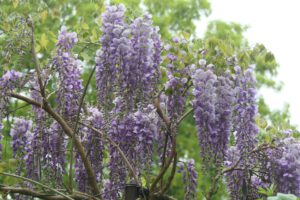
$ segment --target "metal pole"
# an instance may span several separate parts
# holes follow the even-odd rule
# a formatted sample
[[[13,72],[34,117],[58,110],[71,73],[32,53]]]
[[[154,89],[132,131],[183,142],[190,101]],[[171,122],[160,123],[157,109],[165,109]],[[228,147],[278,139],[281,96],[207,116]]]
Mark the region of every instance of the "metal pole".
[[[139,196],[139,188],[137,184],[127,184],[125,187],[125,200],[136,200]]]

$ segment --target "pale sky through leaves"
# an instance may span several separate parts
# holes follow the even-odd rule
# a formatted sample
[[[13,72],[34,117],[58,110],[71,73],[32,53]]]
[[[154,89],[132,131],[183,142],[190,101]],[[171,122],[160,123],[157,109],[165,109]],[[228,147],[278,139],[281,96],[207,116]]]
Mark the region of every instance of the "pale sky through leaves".
[[[284,82],[284,86],[281,92],[277,93],[267,89],[263,89],[259,92],[264,95],[267,104],[274,109],[282,109],[285,103],[290,103],[291,123],[300,127],[300,41],[300,0],[216,0],[210,0],[212,8],[212,14],[197,24],[197,31],[201,36],[204,32],[208,22],[212,20],[222,20],[228,22],[236,22],[250,26],[245,35],[249,42],[250,46],[252,46],[256,43],[261,43],[265,45],[267,49],[272,51],[280,65],[279,71],[277,79]]]

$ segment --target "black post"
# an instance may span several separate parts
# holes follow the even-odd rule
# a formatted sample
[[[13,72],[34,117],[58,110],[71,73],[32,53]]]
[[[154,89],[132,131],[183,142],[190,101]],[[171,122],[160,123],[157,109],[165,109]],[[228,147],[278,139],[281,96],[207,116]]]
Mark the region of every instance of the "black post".
[[[139,196],[139,188],[137,184],[127,184],[125,187],[125,200],[136,200]]]

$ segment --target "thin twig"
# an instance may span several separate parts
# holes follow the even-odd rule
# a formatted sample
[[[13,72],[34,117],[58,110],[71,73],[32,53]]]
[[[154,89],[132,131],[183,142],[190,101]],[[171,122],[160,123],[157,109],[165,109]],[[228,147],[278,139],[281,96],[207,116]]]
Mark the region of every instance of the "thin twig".
[[[12,194],[17,193],[15,194],[20,194],[33,197],[36,197],[40,199],[49,200],[68,200],[68,198],[58,195],[50,194],[38,191],[33,190],[28,188],[14,187],[2,185],[0,185],[0,191],[4,192],[6,194]],[[75,193],[69,196],[70,197],[75,200],[95,200],[98,198],[92,197],[90,196],[80,192],[73,192]]]
[[[163,194],[168,191],[168,190],[170,187],[175,175],[177,163],[177,153],[174,158],[173,163],[172,170],[170,175],[168,181],[165,186],[161,192],[161,194]]]
[[[184,114],[183,115],[177,122],[177,124],[179,124],[188,116],[195,111],[194,110],[193,108],[191,109]]]
[[[93,75],[95,71],[96,67],[95,65],[91,72],[89,76],[88,80],[86,84],[82,95],[80,101],[75,121],[74,131],[74,135],[77,135],[78,133],[78,124],[80,116],[82,106],[83,106],[84,99],[87,93],[87,90],[90,83]],[[69,182],[68,186],[71,192],[72,192],[72,184],[73,180],[72,175],[73,155],[73,151],[74,139],[72,138],[70,147],[71,149],[70,156],[70,160],[69,177]]]
[[[33,59],[35,66],[36,71],[39,85],[41,94],[44,100],[45,100],[46,95],[45,94],[45,88],[43,84],[41,72],[41,70],[36,53],[35,48],[35,37],[34,33],[35,29],[34,30],[34,25],[31,19],[29,17],[28,26],[32,28],[31,29],[32,34],[31,35],[31,53],[33,57]]]
[[[30,104],[26,103],[26,104],[19,107],[13,110],[8,111],[7,115],[11,115],[10,114],[15,112],[28,106],[30,106]]]
[[[0,172],[1,175],[8,176],[23,180],[27,182],[29,182],[42,187],[48,189],[53,192],[58,194],[64,197],[69,200],[74,200],[74,199],[60,192],[55,189],[51,188],[50,187],[43,184],[34,180],[23,177],[18,175],[2,172]]]
[[[103,137],[99,139],[106,139],[109,143],[115,147],[120,154],[123,160],[127,166],[134,179],[137,184],[139,184],[139,180],[132,166],[126,156],[117,143],[116,143],[108,137],[105,136],[102,132],[95,128],[87,124],[80,122],[79,123],[87,127],[96,132],[102,136]]]
[[[244,158],[249,156],[254,153],[265,150],[265,149],[274,148],[274,147],[267,144],[262,144],[257,147],[250,152],[246,154],[240,156],[238,160],[231,166],[227,168],[224,169],[216,175],[213,179],[212,184],[208,193],[206,197],[207,200],[210,200],[215,193],[216,191],[216,186],[220,178],[225,174],[229,172],[233,171],[237,169],[237,167],[242,160]]]

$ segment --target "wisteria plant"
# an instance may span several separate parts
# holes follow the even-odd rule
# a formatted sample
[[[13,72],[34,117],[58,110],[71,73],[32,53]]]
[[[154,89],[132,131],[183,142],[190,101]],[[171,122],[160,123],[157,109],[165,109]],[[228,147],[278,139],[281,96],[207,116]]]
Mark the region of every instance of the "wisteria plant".
[[[240,66],[238,60],[225,66],[215,66],[207,56],[207,49],[193,50],[193,40],[183,37],[175,37],[170,41],[162,41],[158,28],[152,24],[151,16],[147,14],[133,19],[127,19],[124,5],[107,6],[102,16],[101,34],[93,65],[79,59],[74,49],[79,41],[76,33],[68,30],[66,26],[62,26],[56,41],[56,50],[45,67],[40,65],[40,56],[36,51],[34,22],[30,18],[26,19],[25,25],[29,31],[30,56],[35,70],[26,71],[5,70],[0,79],[0,154],[1,161],[0,172],[0,191],[3,198],[60,200],[71,199],[75,200],[88,199],[96,200],[179,199],[170,192],[176,176],[182,177],[182,186],[185,200],[200,199],[199,192],[207,200],[217,199],[216,195],[222,184],[226,185],[229,198],[233,200],[267,198],[261,191],[275,186],[277,192],[300,195],[300,144],[287,129],[268,142],[259,137],[260,128],[257,124],[257,107],[254,65]],[[177,146],[180,125],[192,115],[197,131],[196,135],[189,135],[189,139],[198,141],[200,150],[197,159],[189,157],[189,152],[182,154]],[[16,102],[26,103],[17,110],[22,110],[28,105],[32,105],[32,112],[16,117],[10,111],[10,105]],[[208,171],[211,175],[210,188],[202,191],[199,185],[202,181],[199,171]],[[82,72],[90,71],[87,81],[82,79]],[[1,157],[8,149],[12,149],[12,155],[5,155],[5,160]],[[14,163],[12,169],[4,163]],[[3,134],[5,126],[10,134]],[[11,185],[10,179],[18,180]]]

